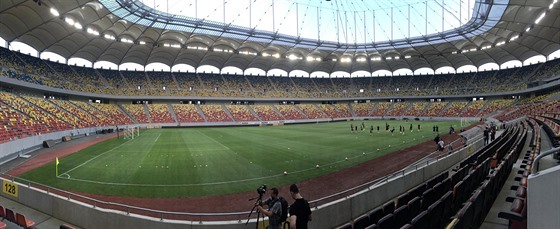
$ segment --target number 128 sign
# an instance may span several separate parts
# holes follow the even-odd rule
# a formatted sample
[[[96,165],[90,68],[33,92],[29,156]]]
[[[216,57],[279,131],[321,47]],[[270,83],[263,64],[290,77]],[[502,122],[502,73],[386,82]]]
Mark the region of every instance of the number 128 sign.
[[[17,184],[4,180],[3,179],[2,186],[3,192],[14,197],[18,197],[18,188]]]

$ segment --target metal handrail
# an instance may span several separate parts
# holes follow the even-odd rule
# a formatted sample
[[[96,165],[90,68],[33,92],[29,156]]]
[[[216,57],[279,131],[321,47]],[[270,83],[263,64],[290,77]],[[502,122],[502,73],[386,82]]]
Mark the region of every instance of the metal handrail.
[[[544,157],[554,153],[560,152],[560,147],[556,147],[548,150],[544,152],[541,152],[534,160],[534,168],[532,172],[533,175],[537,175],[538,173],[539,163],[540,165],[539,160],[542,159]]]

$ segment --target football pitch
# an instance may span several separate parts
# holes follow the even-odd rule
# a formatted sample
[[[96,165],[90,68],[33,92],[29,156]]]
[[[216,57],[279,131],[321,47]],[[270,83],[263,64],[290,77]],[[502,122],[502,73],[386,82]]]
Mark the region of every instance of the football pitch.
[[[141,130],[139,137],[129,140],[116,138],[102,142],[70,155],[59,159],[57,178],[55,161],[24,174],[21,178],[61,189],[105,195],[156,198],[169,198],[220,195],[249,191],[253,191],[262,184],[272,187],[295,183],[351,167],[403,148],[409,147],[434,138],[432,125],[438,125],[441,133],[446,133],[451,125],[459,129],[459,121],[377,121],[364,121],[365,129],[360,131],[362,121],[259,127],[229,127],[162,129]],[[385,130],[385,122],[395,128],[394,136]],[[351,133],[350,124],[358,127],[358,133]],[[405,135],[399,133],[399,125],[405,126]],[[370,136],[371,125],[375,129]],[[411,123],[414,131],[409,130]],[[418,123],[422,128],[417,131]],[[376,126],[380,127],[379,134]]]

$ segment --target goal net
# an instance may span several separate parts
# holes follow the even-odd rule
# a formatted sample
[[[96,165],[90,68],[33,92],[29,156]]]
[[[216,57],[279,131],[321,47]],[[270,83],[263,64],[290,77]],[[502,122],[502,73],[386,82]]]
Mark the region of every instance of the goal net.
[[[461,127],[466,127],[470,125],[470,123],[469,119],[465,118],[461,118]]]
[[[123,139],[133,139],[139,136],[139,127],[127,127],[127,128],[123,130]]]

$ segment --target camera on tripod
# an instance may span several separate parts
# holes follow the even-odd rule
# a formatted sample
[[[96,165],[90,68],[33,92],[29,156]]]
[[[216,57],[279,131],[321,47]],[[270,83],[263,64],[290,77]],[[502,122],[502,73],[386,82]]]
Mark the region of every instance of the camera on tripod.
[[[263,205],[262,200],[263,195],[266,193],[267,186],[264,184],[257,188],[257,192],[259,195],[255,205],[254,204],[253,208],[249,214],[248,217],[246,224],[247,225],[249,221],[249,219],[252,213],[254,212],[257,205],[261,206]],[[257,210],[257,215],[256,228],[258,228],[259,218],[261,216],[261,212]],[[248,200],[250,201],[255,199],[257,198],[252,198]],[[264,222],[264,214],[262,214],[263,220]],[[264,228],[264,223],[263,226]]]
[[[266,193],[267,186],[265,184],[261,185],[261,186],[257,188],[257,192],[261,198],[262,196],[262,195]]]

